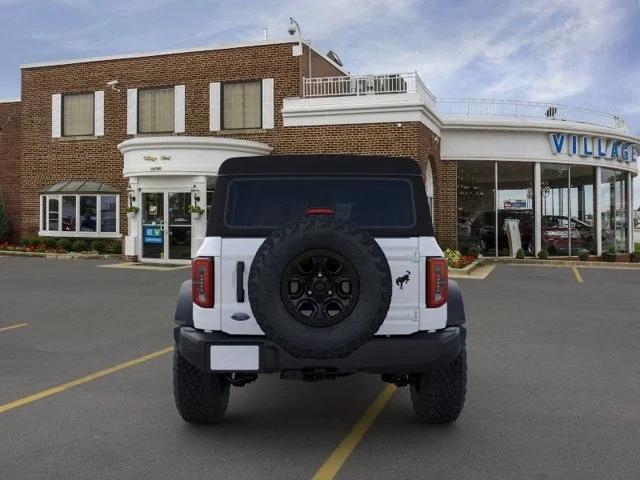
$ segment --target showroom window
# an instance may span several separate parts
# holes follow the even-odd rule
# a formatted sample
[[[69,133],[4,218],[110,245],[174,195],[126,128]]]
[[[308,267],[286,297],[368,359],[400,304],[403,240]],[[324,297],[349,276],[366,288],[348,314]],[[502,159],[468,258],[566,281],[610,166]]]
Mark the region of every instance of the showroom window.
[[[138,133],[165,133],[174,132],[175,124],[175,89],[172,87],[169,88],[151,89],[140,89],[137,94],[138,102]]]
[[[601,168],[600,205],[600,209],[602,228],[601,236],[602,240],[602,251],[605,252],[612,248],[617,252],[623,253],[627,251],[628,247],[628,200],[627,173],[610,169]]]
[[[42,191],[40,196],[41,208],[40,234],[45,236],[72,237],[117,237],[119,233],[119,196],[116,189],[101,182],[81,181],[69,181],[58,183]]]
[[[495,162],[479,161],[460,161],[457,168],[458,216],[458,248],[466,255],[470,249],[476,249],[484,255],[495,255],[495,225],[496,221],[495,206],[495,194],[496,166]]]
[[[262,124],[262,81],[253,81],[251,82],[225,83],[222,87],[223,106],[222,125],[222,129],[250,129],[261,128]]]
[[[497,167],[498,192],[497,199],[497,222],[498,256],[514,256],[521,248],[527,256],[535,256],[535,229],[533,164],[526,162],[498,162]]]
[[[94,92],[89,93],[75,94],[64,94],[62,97],[62,136],[89,136],[94,135]]]

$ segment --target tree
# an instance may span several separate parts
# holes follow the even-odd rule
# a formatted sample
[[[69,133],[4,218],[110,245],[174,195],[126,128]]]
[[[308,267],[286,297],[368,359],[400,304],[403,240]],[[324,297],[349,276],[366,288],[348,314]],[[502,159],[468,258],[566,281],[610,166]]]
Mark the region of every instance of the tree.
[[[2,197],[0,195],[0,240],[4,240],[8,237],[9,233],[9,218],[6,210],[6,206]]]

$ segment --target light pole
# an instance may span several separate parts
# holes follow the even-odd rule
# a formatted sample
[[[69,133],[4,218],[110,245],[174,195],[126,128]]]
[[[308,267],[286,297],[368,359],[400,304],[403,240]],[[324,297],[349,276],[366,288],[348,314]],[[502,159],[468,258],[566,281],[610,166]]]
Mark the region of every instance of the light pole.
[[[301,29],[297,21],[293,17],[289,17],[290,23],[288,29],[288,33],[293,36],[297,33],[298,35],[298,42],[300,54],[301,56],[303,53],[303,40],[301,34]],[[307,40],[308,52],[308,77],[311,78],[311,46],[310,48],[311,43],[310,39]]]

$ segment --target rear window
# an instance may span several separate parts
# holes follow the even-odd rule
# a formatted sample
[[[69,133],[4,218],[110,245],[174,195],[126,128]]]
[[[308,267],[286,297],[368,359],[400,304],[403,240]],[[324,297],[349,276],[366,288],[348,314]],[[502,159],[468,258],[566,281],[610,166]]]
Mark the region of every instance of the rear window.
[[[336,217],[350,220],[362,227],[371,229],[400,228],[409,228],[415,225],[416,219],[411,182],[405,179],[385,178],[339,177],[287,178],[251,178],[235,179],[230,182],[228,187],[225,220],[228,227],[239,228],[275,228],[294,218],[302,216],[308,208],[320,207],[332,208],[335,212]]]

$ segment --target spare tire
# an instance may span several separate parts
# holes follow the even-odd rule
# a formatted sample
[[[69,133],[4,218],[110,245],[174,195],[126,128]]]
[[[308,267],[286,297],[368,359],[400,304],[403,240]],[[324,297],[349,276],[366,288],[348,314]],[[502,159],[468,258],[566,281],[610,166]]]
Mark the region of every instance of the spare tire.
[[[339,358],[347,356],[360,346],[373,337],[386,317],[390,305],[392,290],[390,269],[383,251],[372,237],[352,222],[325,215],[313,215],[294,220],[275,230],[260,246],[251,266],[248,282],[249,301],[256,321],[267,336],[292,355],[299,358]]]

